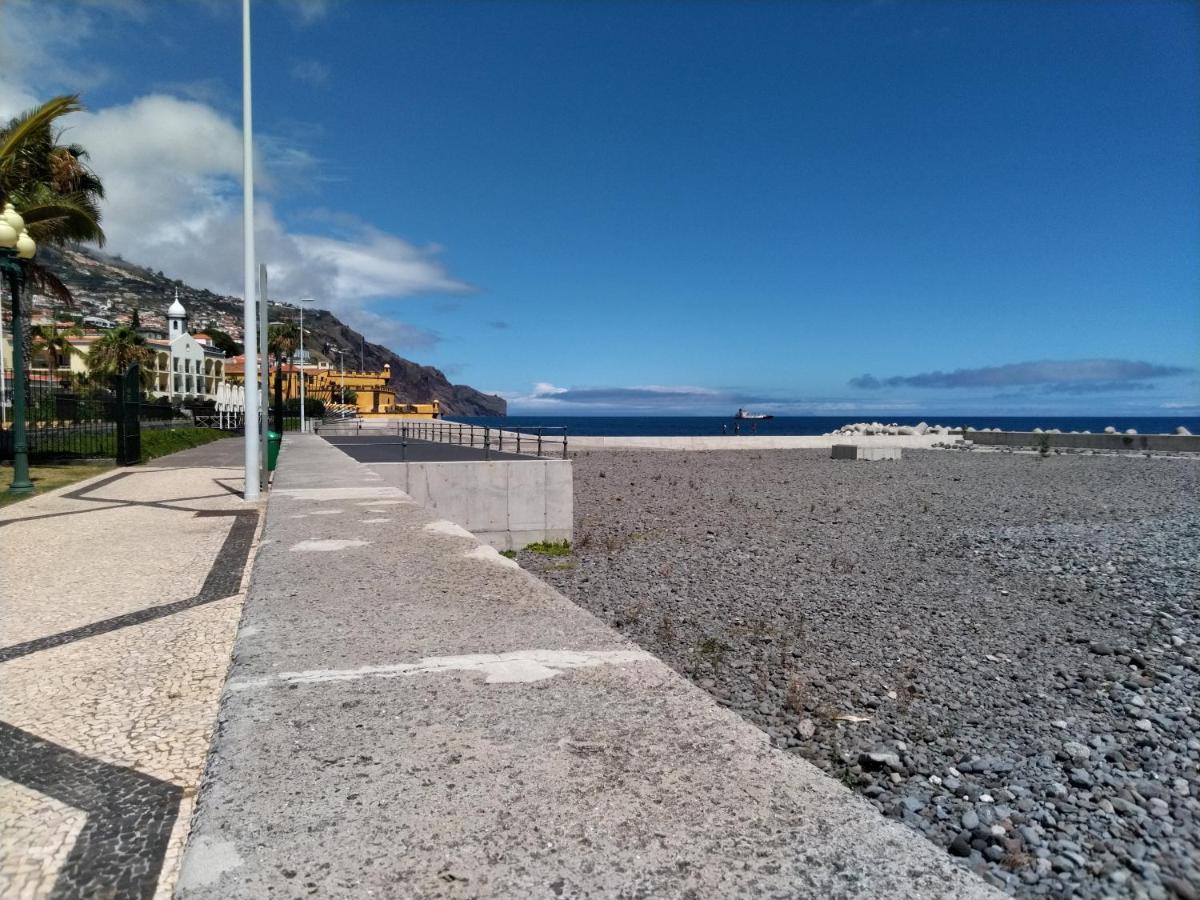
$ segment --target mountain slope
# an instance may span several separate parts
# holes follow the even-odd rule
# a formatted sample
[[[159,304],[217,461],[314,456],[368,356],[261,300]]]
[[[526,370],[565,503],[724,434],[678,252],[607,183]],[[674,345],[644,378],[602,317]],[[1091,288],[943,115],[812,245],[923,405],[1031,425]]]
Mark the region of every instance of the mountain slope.
[[[43,248],[39,253],[39,262],[56,274],[72,292],[77,306],[74,312],[102,317],[117,322],[127,322],[136,307],[142,326],[166,328],[165,313],[177,292],[188,313],[192,332],[214,327],[242,341],[242,300],[193,287],[157,272],[99,252],[77,248]],[[440,401],[445,415],[506,415],[506,401],[468,386],[451,384],[440,370],[405,359],[384,346],[365,340],[363,336],[326,310],[305,309],[306,345],[316,358],[325,360],[320,348],[327,343],[343,348],[348,369],[364,363],[367,370],[379,371],[387,363],[391,368],[391,384],[400,400],[412,402]],[[270,321],[296,320],[294,305],[272,302],[269,309]],[[34,306],[48,311],[52,304],[48,298],[37,297]],[[328,361],[337,364],[339,357],[335,354]]]

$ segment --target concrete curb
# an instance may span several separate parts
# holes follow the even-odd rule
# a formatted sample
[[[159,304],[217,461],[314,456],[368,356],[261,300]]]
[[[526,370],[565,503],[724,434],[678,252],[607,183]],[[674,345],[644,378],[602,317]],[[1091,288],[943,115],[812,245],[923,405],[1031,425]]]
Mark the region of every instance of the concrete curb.
[[[915,833],[883,817],[853,793],[797,757],[770,748],[765,735],[540,581],[314,436],[293,436],[285,444],[221,707],[221,716],[177,893],[182,898],[261,897],[272,891],[342,897],[839,897],[998,898],[1002,896]]]

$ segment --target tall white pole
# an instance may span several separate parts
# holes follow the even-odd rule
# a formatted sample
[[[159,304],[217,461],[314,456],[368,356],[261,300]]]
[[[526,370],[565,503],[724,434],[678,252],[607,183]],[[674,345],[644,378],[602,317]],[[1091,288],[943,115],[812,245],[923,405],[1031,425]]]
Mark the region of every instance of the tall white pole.
[[[260,494],[260,446],[259,431],[258,354],[255,303],[256,285],[254,219],[253,154],[251,61],[250,0],[243,0],[243,188],[244,306],[243,310],[244,376],[244,477],[245,481],[244,500],[256,501]]]
[[[269,321],[267,285],[267,272],[265,264],[259,264],[258,294],[259,342],[261,364],[260,431],[260,472],[261,482],[264,487],[269,485],[267,433],[270,429],[270,370],[268,329]]]
[[[300,408],[300,430],[301,434],[306,433],[305,394],[305,371],[304,367],[305,361],[303,311],[303,298],[299,302],[300,334],[300,367],[299,376],[300,382],[299,386]]]

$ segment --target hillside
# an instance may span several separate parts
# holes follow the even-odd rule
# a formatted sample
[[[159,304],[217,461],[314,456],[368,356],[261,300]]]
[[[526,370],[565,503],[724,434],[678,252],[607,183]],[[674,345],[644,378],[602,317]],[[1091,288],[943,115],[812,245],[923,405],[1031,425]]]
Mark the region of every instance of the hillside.
[[[77,307],[73,312],[126,323],[136,307],[143,327],[166,328],[165,313],[177,289],[180,300],[187,309],[193,332],[214,326],[240,342],[242,333],[242,300],[196,288],[157,272],[92,250],[42,248],[38,261],[56,274],[72,291]],[[307,345],[315,359],[326,360],[320,349],[327,343],[343,348],[347,367],[358,367],[361,361],[368,370],[381,370],[386,363],[392,368],[391,384],[401,401],[416,402],[440,401],[444,412],[450,415],[505,415],[507,402],[497,396],[485,394],[469,386],[451,384],[440,370],[401,357],[386,347],[370,341],[326,310],[305,309],[305,329],[310,332]],[[270,303],[270,320],[295,320],[295,307],[289,303]],[[40,296],[35,299],[35,307],[48,311],[51,301]],[[328,361],[337,362],[336,354]]]

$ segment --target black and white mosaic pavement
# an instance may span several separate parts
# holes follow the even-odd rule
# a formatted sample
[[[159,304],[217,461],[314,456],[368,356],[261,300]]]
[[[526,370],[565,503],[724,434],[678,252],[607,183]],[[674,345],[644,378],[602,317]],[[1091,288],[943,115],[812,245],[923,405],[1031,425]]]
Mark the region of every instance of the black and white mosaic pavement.
[[[62,571],[73,572],[107,550],[106,529],[170,523],[220,548],[207,559],[193,546],[185,559],[163,559],[160,600],[130,611],[127,595],[110,615],[76,626],[79,616],[46,608],[43,634],[0,648],[0,807],[0,826],[8,831],[0,845],[0,896],[151,898],[162,888],[166,865],[176,861],[207,742],[238,609],[223,602],[238,595],[258,525],[258,508],[242,506],[221,471],[129,469],[57,496],[48,496],[0,519],[5,542],[13,553],[22,541],[43,540],[50,529],[67,528],[76,542]],[[173,600],[172,563],[190,568],[202,559],[207,568],[200,590],[191,596]],[[129,561],[143,572],[136,585],[144,590],[150,548],[161,545],[158,534],[144,534],[147,558]],[[179,716],[191,717],[186,736],[176,733]],[[200,610],[222,607],[216,618]],[[71,604],[71,592],[64,591],[60,602]],[[55,579],[56,572],[42,572],[38,578]],[[74,627],[53,628],[56,620]],[[204,670],[191,671],[200,659]]]

